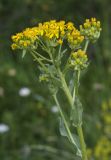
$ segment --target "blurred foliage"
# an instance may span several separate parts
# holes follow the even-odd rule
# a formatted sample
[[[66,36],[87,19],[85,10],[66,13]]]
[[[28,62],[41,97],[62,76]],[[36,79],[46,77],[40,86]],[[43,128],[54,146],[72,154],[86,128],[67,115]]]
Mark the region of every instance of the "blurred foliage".
[[[89,51],[91,60],[91,64],[87,72],[82,78],[80,91],[82,96],[81,98],[84,104],[84,131],[86,136],[86,140],[91,152],[95,150],[101,141],[101,136],[105,136],[111,144],[111,132],[108,136],[104,131],[104,127],[108,124],[102,123],[101,114],[103,114],[103,110],[101,109],[101,105],[103,102],[111,97],[110,89],[111,87],[111,52],[110,54],[111,47],[110,43],[111,39],[111,33],[110,29],[111,25],[110,21],[111,9],[111,0],[83,0],[85,1],[77,0],[63,0],[65,1],[55,0],[1,0],[0,3],[0,65],[1,63],[0,72],[0,123],[5,124],[9,126],[9,131],[5,133],[0,133],[0,159],[5,160],[32,160],[39,159],[37,160],[54,159],[52,160],[61,159],[73,159],[73,151],[68,142],[60,137],[58,127],[58,113],[53,111],[54,104],[45,85],[39,83],[38,79],[39,71],[29,55],[25,59],[21,60],[20,53],[13,53],[10,47],[11,41],[10,35],[20,31],[26,27],[33,26],[42,21],[46,21],[50,19],[58,19],[56,20],[64,19],[68,21],[73,21],[77,26],[82,23],[86,18],[95,17],[101,20],[103,30],[101,37],[97,44],[93,48],[89,45]],[[19,92],[22,87],[27,87],[31,90],[31,94],[26,97],[20,96]],[[96,128],[102,124],[103,126],[100,130]],[[96,160],[101,160],[98,156]],[[63,106],[66,107],[66,102]],[[106,157],[102,160],[107,160]]]

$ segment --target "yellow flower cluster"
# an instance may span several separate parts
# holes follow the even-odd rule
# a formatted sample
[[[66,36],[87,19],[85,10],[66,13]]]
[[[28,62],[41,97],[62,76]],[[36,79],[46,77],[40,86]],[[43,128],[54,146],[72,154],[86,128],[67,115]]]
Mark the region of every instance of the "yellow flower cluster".
[[[92,41],[93,42],[94,42],[98,39],[100,35],[101,27],[100,21],[97,21],[96,18],[92,18],[90,19],[86,19],[85,23],[82,25],[80,25],[80,31],[83,36],[87,39]]]
[[[78,52],[73,52],[71,55],[71,59],[69,63],[70,63],[70,65],[74,67],[75,70],[80,70],[86,68],[88,65],[88,59],[87,55],[83,50],[79,49],[79,50],[76,51]]]
[[[16,48],[21,49],[28,48],[26,47],[33,45],[31,44],[35,44],[34,43],[37,38],[37,27],[32,27],[34,28],[28,28],[23,31],[24,32],[17,33],[17,34],[12,36],[13,44],[12,45],[12,49],[18,49]]]
[[[13,40],[12,49],[17,49],[17,48],[21,49],[29,47],[35,45],[35,42],[39,42],[39,40],[41,40],[45,42],[45,44],[50,45],[56,46],[60,44],[60,45],[62,44],[64,39],[66,39],[67,40],[70,47],[72,48],[76,48],[81,44],[84,39],[84,36],[81,35],[79,30],[77,30],[72,22],[65,23],[65,21],[61,21],[57,22],[56,20],[52,20],[47,22],[41,23],[39,23],[37,27],[29,28],[26,29],[22,32],[12,36],[12,42]]]
[[[75,28],[73,24],[73,23],[70,22],[66,24],[67,29],[67,33],[66,37],[67,35],[67,40],[71,49],[73,49],[78,48],[83,41],[84,40],[84,36],[81,35],[80,31]]]

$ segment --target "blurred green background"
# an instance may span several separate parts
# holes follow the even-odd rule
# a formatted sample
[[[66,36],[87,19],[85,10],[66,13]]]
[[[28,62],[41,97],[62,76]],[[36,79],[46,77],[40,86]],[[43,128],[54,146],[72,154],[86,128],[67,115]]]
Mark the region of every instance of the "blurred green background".
[[[84,105],[84,128],[86,143],[87,141],[89,159],[100,160],[111,160],[111,84],[111,29],[110,31],[111,23],[111,0],[105,0],[52,0],[0,0],[0,160],[58,160],[67,160],[76,159],[73,155],[73,151],[68,141],[60,136],[59,129],[58,111],[52,99],[48,93],[47,87],[43,84],[39,84],[38,78],[39,72],[36,64],[32,60],[30,56],[26,55],[25,59],[21,59],[21,53],[16,51],[13,52],[10,47],[11,43],[11,35],[22,30],[27,27],[33,26],[40,22],[46,21],[52,19],[72,21],[78,26],[83,23],[86,18],[95,17],[101,21],[102,27],[101,37],[96,44],[89,46],[89,56],[91,60],[91,63],[87,72],[82,77],[80,90],[82,101]]]

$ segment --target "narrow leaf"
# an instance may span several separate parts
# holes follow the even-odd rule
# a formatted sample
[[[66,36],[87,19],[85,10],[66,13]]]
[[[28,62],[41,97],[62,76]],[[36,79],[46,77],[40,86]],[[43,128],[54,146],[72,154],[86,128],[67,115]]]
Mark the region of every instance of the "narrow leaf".
[[[80,148],[80,144],[78,136],[74,134],[72,134],[73,140],[73,142],[71,140],[66,129],[63,121],[61,117],[60,120],[60,129],[59,127],[61,136],[67,137],[70,142],[74,144],[73,145],[75,146],[76,151],[76,155],[82,157],[81,151]]]

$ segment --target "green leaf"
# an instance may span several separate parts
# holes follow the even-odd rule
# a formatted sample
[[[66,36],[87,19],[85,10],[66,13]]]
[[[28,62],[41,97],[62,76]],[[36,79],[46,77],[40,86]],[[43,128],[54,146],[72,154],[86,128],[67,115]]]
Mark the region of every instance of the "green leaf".
[[[73,138],[77,148],[77,152],[76,155],[82,157],[82,155],[80,147],[80,143],[79,138],[76,134],[72,134]]]
[[[59,128],[61,136],[67,137],[70,142],[75,146],[76,151],[76,155],[82,157],[82,156],[80,148],[80,144],[78,136],[74,134],[72,134],[73,139],[73,143],[71,140],[66,129],[63,121],[61,117],[60,119],[60,124]]]
[[[23,58],[24,58],[26,54],[26,50],[24,49],[23,48],[22,57]]]
[[[75,100],[74,106],[71,111],[70,117],[70,121],[71,120],[73,125],[76,127],[82,125],[82,115],[83,111],[82,104],[77,96]]]
[[[60,125],[59,123],[60,126],[59,127],[61,136],[68,137],[69,141],[70,139],[67,132],[65,127],[64,124],[64,123],[61,117],[60,118]]]

